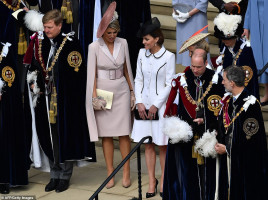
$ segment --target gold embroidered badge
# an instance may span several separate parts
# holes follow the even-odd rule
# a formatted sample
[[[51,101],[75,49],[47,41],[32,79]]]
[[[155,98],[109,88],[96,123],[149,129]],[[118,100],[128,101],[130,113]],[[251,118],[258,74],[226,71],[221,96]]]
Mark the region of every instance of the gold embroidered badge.
[[[247,119],[246,119],[243,125],[243,131],[245,132],[247,140],[251,139],[252,136],[257,133],[259,129],[259,125],[258,121],[254,118],[249,118]]]
[[[252,79],[253,75],[253,70],[248,66],[242,66],[242,67],[245,72],[245,85],[246,87],[251,79]]]
[[[80,53],[76,51],[73,51],[69,54],[67,59],[70,66],[75,68],[74,71],[78,72],[79,70],[79,68],[82,62],[82,57]]]
[[[220,103],[221,97],[218,95],[212,95],[207,99],[208,109],[213,112],[214,112],[214,115],[217,116],[218,116],[219,112],[221,108],[221,104]]]
[[[11,87],[13,82],[14,82],[15,77],[15,73],[13,69],[11,67],[7,66],[3,68],[2,71],[2,78],[7,82],[9,87]]]

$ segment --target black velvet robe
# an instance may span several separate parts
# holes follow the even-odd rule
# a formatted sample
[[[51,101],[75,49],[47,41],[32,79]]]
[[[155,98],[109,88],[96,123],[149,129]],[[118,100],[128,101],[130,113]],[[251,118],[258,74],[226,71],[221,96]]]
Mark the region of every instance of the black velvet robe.
[[[219,199],[222,200],[255,200],[253,199],[264,200],[268,199],[267,192],[268,185],[267,184],[268,179],[267,176],[267,148],[265,131],[261,109],[260,105],[256,100],[255,104],[249,106],[248,111],[243,111],[230,127],[228,129],[227,134],[223,122],[223,113],[220,114],[219,120],[220,128],[218,133],[221,138],[218,142],[225,144],[228,154],[222,155],[220,161],[219,194]],[[245,89],[233,104],[232,96],[229,103],[228,113],[232,121],[232,114],[235,108],[235,114],[239,112],[249,94],[247,90]],[[230,196],[228,199],[228,184],[227,161],[227,156],[229,157],[231,162],[230,188],[229,192]],[[247,138],[247,133],[251,133],[255,133],[249,138]],[[250,122],[255,124],[255,129],[250,123]],[[249,123],[245,121],[249,119]]]
[[[52,125],[57,132],[59,141],[57,145],[59,146],[59,162],[62,163],[67,160],[80,160],[86,157],[91,157],[91,161],[96,161],[95,148],[94,143],[90,142],[90,141],[86,117],[85,102],[86,80],[86,67],[82,56],[82,62],[77,73],[74,69],[75,68],[70,66],[67,60],[68,56],[71,52],[76,51],[82,55],[81,48],[77,39],[71,36],[72,41],[67,40],[53,69],[55,74],[54,77],[57,94],[57,110],[58,112],[56,125]],[[45,81],[42,71],[42,67],[36,59],[33,59],[32,63],[29,69],[30,72],[36,70],[38,71],[38,76],[37,83],[42,93],[38,99],[38,102],[35,108],[35,116],[37,132],[40,144],[45,153],[50,160],[54,160],[53,154],[53,150],[50,137],[48,117],[46,108],[45,91]],[[42,42],[42,55],[46,66],[51,45],[49,40],[44,33],[44,38]],[[57,43],[57,47],[58,49],[63,40],[64,36],[60,33],[53,41]],[[27,127],[30,128],[30,121],[28,97],[25,97],[26,107],[28,110],[28,115],[27,119],[28,125]]]
[[[28,155],[26,149],[26,134],[24,128],[24,122],[22,101],[22,97],[20,92],[19,85],[18,76],[14,58],[12,54],[11,46],[7,57],[3,57],[3,59],[0,65],[0,76],[3,81],[5,81],[2,73],[6,66],[10,67],[14,70],[15,78],[13,83],[9,86],[6,81],[3,89],[0,102],[0,168],[0,183],[8,183],[12,185],[28,185],[28,175],[27,171],[28,167],[27,162]],[[4,45],[0,44],[1,51]],[[6,72],[6,74],[10,72]]]
[[[245,46],[242,51],[238,59],[237,58],[236,66],[242,67],[243,66],[248,66],[252,69],[253,73],[253,75],[251,79],[246,87],[250,94],[254,95],[258,100],[259,98],[259,86],[258,81],[257,70],[255,61],[252,49],[253,48]],[[224,55],[223,62],[223,67],[224,69],[233,64],[234,60],[232,55],[230,51],[229,51],[227,47],[225,47]],[[243,41],[240,38],[236,43],[233,49],[234,53],[236,53],[237,54]],[[222,50],[224,47],[223,45],[221,48]]]
[[[169,143],[168,144],[165,167],[163,199],[168,200],[196,200],[200,199],[200,193],[198,168],[197,159],[192,157],[192,152],[193,138],[190,142],[173,144]],[[210,91],[203,100],[204,106],[203,112],[200,117],[204,117],[204,125],[198,125],[193,123],[193,119],[189,115],[184,106],[180,96],[178,109],[179,117],[189,123],[193,128],[193,132],[197,133],[201,136],[208,129],[216,129],[217,118],[212,111],[208,110],[208,104],[207,99],[212,95],[218,95],[222,97],[224,93],[224,88],[221,83],[222,79],[219,75],[218,84],[213,84],[213,85]],[[204,166],[205,176],[204,192],[206,200],[214,200],[216,177],[216,163],[215,159],[209,158],[205,158],[205,162]],[[185,74],[189,92],[194,100],[196,97],[196,86],[194,82],[195,77],[190,69]],[[207,68],[205,72],[200,78],[202,82],[205,80],[203,87],[203,91],[204,93],[215,72]]]

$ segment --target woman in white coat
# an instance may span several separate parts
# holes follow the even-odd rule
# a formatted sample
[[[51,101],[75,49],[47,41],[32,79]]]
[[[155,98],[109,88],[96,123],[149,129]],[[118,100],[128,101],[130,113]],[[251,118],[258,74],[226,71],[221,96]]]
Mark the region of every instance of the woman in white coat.
[[[152,136],[152,144],[145,144],[145,155],[149,178],[149,186],[148,191],[146,194],[146,199],[156,195],[158,182],[155,176],[155,168],[156,158],[155,145],[159,145],[159,155],[161,168],[162,172],[160,184],[160,197],[162,194],[164,169],[166,152],[168,137],[164,135],[162,131],[163,119],[163,115],[165,110],[165,106],[171,87],[171,83],[173,76],[175,73],[175,55],[165,49],[163,45],[164,39],[163,35],[160,29],[160,22],[156,17],[147,22],[143,25],[138,33],[138,36],[143,37],[143,43],[145,48],[141,49],[138,56],[135,82],[136,110],[135,118],[132,135],[133,142],[139,142],[144,136]],[[159,116],[159,120],[156,120],[157,115]]]

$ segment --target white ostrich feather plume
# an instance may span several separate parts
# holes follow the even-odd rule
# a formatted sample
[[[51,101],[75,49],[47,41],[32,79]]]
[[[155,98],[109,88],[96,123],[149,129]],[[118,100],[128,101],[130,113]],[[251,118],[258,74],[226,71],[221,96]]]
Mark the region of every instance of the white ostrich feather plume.
[[[214,130],[211,132],[210,133],[208,129],[207,132],[205,132],[201,138],[196,141],[195,146],[195,151],[196,151],[201,155],[205,157],[210,157],[215,158],[217,155],[217,153],[215,149],[215,146],[217,142],[216,135],[216,131]]]
[[[114,14],[111,20],[111,22],[112,22],[118,19],[118,14],[115,10],[114,13]]]
[[[218,29],[224,33],[224,35],[230,37],[230,36],[234,36],[236,31],[238,27],[238,24],[240,24],[242,20],[242,17],[239,15],[229,15],[224,13],[220,13],[214,20],[214,24],[216,25]]]
[[[186,142],[190,141],[193,136],[193,134],[191,126],[186,122],[177,117],[170,117],[164,119],[163,132],[163,133],[169,137],[171,143],[174,144],[180,142]]]
[[[44,30],[43,26],[42,19],[44,15],[34,10],[29,10],[26,14],[24,18],[24,22],[26,26],[29,30],[34,31],[32,32],[42,31]]]
[[[5,83],[0,77],[0,96],[2,94],[2,90],[5,85]]]
[[[33,107],[35,108],[37,104],[37,101],[40,95],[40,88],[38,87],[37,80],[37,71],[34,71],[27,74],[27,83],[29,84],[33,84],[33,89],[32,87],[33,92],[31,92]]]

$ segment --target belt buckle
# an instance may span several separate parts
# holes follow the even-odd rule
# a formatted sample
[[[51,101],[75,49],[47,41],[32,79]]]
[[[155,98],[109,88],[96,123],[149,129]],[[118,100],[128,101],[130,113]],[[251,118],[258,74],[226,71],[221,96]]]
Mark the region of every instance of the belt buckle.
[[[114,69],[109,69],[109,79],[111,80],[115,80],[116,78],[116,70]]]

